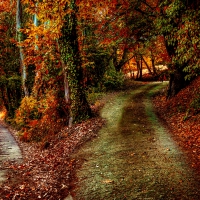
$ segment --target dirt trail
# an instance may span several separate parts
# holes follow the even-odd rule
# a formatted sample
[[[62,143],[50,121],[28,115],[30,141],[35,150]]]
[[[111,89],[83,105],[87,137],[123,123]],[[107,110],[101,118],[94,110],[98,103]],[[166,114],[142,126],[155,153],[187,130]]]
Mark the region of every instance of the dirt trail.
[[[189,167],[186,161],[187,159],[165,129],[161,125],[153,112],[153,109],[150,100],[152,93],[164,86],[163,83],[151,84],[142,85],[136,89],[131,91],[122,92],[109,101],[102,110],[102,117],[106,118],[107,122],[106,126],[99,132],[98,137],[82,146],[73,156],[79,166],[76,172],[77,179],[74,183],[71,195],[74,200],[82,199],[85,200],[102,200],[143,199],[154,199],[156,200],[161,199],[165,200],[174,199],[184,199],[195,200],[200,199],[200,185],[197,176]]]

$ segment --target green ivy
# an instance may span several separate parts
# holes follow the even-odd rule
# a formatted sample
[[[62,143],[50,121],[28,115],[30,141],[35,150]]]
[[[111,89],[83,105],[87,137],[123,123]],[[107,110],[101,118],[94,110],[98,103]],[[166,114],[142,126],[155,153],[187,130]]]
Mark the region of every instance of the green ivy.
[[[71,9],[75,11],[65,16],[65,21],[64,25],[62,29],[62,37],[60,38],[62,50],[61,51],[61,55],[64,62],[66,66],[64,70],[67,74],[70,90],[70,101],[71,99],[70,108],[70,114],[73,119],[73,122],[76,123],[88,118],[91,114],[90,108],[88,103],[86,97],[85,89],[83,85],[83,71],[82,71],[80,55],[78,41],[78,37],[76,27],[77,29],[77,20],[76,15],[77,9],[76,2],[75,0],[71,0],[71,2],[70,3],[66,5],[66,9]]]

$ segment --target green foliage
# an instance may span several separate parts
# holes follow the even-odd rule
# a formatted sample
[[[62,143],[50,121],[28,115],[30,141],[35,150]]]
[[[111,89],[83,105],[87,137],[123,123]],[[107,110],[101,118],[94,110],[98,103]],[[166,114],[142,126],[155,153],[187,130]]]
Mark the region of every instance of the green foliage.
[[[13,119],[15,110],[19,107],[21,99],[21,78],[19,66],[20,66],[19,57],[19,52],[17,46],[11,42],[15,36],[16,35],[15,24],[15,20],[12,13],[0,12],[0,64],[1,62],[0,69],[0,91],[1,95],[0,96],[1,100],[6,108],[7,112],[7,121],[9,117]]]
[[[196,114],[200,112],[200,94],[199,92],[195,98],[194,98],[190,104],[188,109],[187,110],[183,119],[184,121],[188,119],[191,115]]]
[[[21,127],[27,126],[27,125],[31,120],[38,119],[39,117],[38,104],[39,104],[37,100],[33,97],[32,96],[28,97],[25,97],[22,99],[20,107],[16,110],[15,119],[16,120],[14,120],[18,128],[23,128]]]
[[[166,11],[167,17],[172,18],[174,18],[179,17],[186,8],[186,6],[184,2],[185,1],[179,0],[174,0],[168,7]]]
[[[191,6],[189,1],[185,1],[177,0],[171,1],[165,0],[160,6],[163,10],[164,15],[160,15],[155,21],[158,32],[164,35],[168,53],[172,59],[171,64],[175,69],[178,68],[184,72],[186,80],[190,80],[196,76],[200,75],[200,65],[199,60],[200,40],[199,41],[200,34],[200,13],[198,7]],[[167,6],[166,9],[164,9],[164,6]]]
[[[87,86],[91,87],[99,87],[99,89],[103,89],[102,86],[103,86],[102,83],[107,67],[109,63],[109,53],[103,49],[99,49],[95,47],[93,47],[87,49],[87,53],[86,58],[89,62],[87,62],[88,64],[86,67],[86,71],[84,75],[87,77]]]
[[[44,137],[47,137],[55,134],[60,131],[61,127],[63,127],[68,119],[66,115],[61,115],[61,104],[64,104],[56,97],[58,96],[55,91],[51,90],[50,90],[38,100],[36,98],[32,96],[23,98],[20,107],[16,110],[15,117],[14,121],[17,128],[21,129],[21,135],[23,140],[30,140],[39,141],[43,140]]]
[[[4,75],[0,76],[0,86],[1,96],[3,103],[7,110],[9,119],[10,118],[13,118],[15,110],[19,107],[21,99],[21,78],[20,76],[15,74],[9,76],[9,73],[8,75]]]
[[[93,88],[91,92],[91,89],[89,93],[88,91],[87,98],[87,99],[90,105],[94,105],[98,100],[102,98],[105,94],[104,92],[100,92],[96,91],[96,88]]]
[[[5,75],[1,75],[0,78],[0,84],[1,88],[6,86],[7,84],[7,79]]]
[[[194,109],[195,112],[200,112],[200,95],[199,93],[195,99],[194,99],[190,105],[190,107]]]
[[[107,91],[108,90],[112,90],[121,89],[123,85],[124,81],[124,76],[122,72],[117,72],[114,67],[113,62],[112,60],[111,60],[107,70],[104,76],[103,80],[103,84]]]
[[[7,83],[7,87],[13,90],[18,89],[22,88],[21,87],[21,76],[17,75],[14,75],[6,79],[8,80]]]
[[[3,88],[4,87],[8,88],[12,90],[19,89],[21,86],[21,77],[19,75],[15,75],[9,76],[8,77],[5,75],[1,75],[0,78],[0,86]]]
[[[103,82],[104,80],[104,85],[107,91],[108,90],[112,90],[121,89],[123,85],[124,81],[124,77],[123,73],[119,72],[117,72],[114,70],[112,70],[105,74],[104,78]]]
[[[179,44],[176,51],[177,56],[176,57],[178,63],[181,64],[187,63],[186,64],[184,68],[183,71],[187,74],[185,78],[189,80],[196,76],[200,75],[200,66],[199,59],[200,41],[199,39],[200,35],[200,21],[198,20],[200,17],[200,12],[198,12],[194,10],[189,10],[185,12],[185,16],[183,16],[182,20],[184,24],[177,32],[178,34]]]

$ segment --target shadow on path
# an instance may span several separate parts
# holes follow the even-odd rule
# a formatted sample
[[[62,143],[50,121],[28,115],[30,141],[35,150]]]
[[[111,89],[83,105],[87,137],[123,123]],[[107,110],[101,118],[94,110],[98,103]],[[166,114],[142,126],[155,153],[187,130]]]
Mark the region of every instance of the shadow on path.
[[[137,89],[121,93],[106,104],[102,111],[102,117],[106,118],[107,122],[106,126],[102,128],[98,135],[98,137],[82,146],[73,156],[81,167],[76,170],[77,182],[74,183],[74,188],[72,192],[73,199],[94,200],[101,200],[144,199],[164,199],[182,199],[195,200],[200,199],[199,183],[195,174],[186,162],[186,158],[175,143],[171,138],[169,133],[162,127],[154,113],[151,103],[150,98],[153,92],[165,86],[161,83],[152,83],[141,86]]]

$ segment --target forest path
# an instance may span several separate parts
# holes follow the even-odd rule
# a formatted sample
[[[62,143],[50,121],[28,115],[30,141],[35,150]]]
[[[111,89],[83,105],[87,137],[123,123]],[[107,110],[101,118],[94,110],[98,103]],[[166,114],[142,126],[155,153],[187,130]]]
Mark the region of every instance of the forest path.
[[[15,161],[19,162],[22,161],[22,156],[21,151],[17,143],[12,135],[7,128],[6,128],[0,124],[0,186],[2,181],[3,182],[5,179],[6,170],[2,167],[2,163],[6,161]]]
[[[153,111],[150,99],[150,97],[154,92],[163,88],[165,84],[161,83],[152,83],[148,84],[142,84],[135,89],[122,92],[118,95],[114,97],[106,104],[102,110],[102,117],[106,119],[107,123],[101,130],[96,138],[82,146],[78,151],[74,153],[72,157],[77,161],[77,169],[75,173],[76,179],[73,184],[70,199],[79,200],[105,200],[140,199],[144,200],[173,199],[187,199],[192,200],[200,199],[200,186],[196,175],[187,163],[187,158],[172,139],[167,131],[162,126]]]

